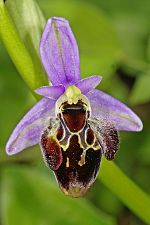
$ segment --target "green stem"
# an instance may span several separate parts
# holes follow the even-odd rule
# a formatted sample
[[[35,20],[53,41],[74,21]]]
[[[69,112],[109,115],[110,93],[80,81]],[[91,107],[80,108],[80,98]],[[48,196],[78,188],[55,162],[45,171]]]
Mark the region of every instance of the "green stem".
[[[106,186],[121,200],[124,204],[142,219],[145,223],[150,224],[150,199],[148,195],[142,190],[131,180],[125,175],[115,163],[107,161],[104,157],[103,162],[102,160],[101,171],[99,175],[99,178],[104,184]]]
[[[12,21],[10,17],[3,1],[4,0],[0,0],[0,36],[12,60],[20,74],[29,87],[32,91],[38,87],[39,87],[45,82],[44,77],[37,76],[37,75],[35,71],[35,67],[32,59],[30,55],[25,46],[21,40],[19,36],[15,26]]]

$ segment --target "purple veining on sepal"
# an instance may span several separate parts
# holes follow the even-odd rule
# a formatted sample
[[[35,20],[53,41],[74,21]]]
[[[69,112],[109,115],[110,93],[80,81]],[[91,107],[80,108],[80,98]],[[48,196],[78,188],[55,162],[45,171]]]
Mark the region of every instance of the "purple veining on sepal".
[[[83,94],[86,94],[92,90],[95,89],[96,86],[101,82],[102,78],[103,77],[99,76],[94,75],[94,76],[89,77],[81,80],[75,84],[77,88],[78,87],[80,89]]]
[[[57,17],[53,17],[47,21],[40,43],[40,53],[42,62],[45,69],[49,78],[49,79],[53,85],[57,85],[61,84],[65,86],[67,86],[74,83],[80,79],[80,64],[78,48],[75,38],[73,34],[69,25],[68,21],[62,18]]]
[[[47,98],[43,98],[32,108],[30,110],[22,119],[14,130],[9,139],[6,146],[6,150],[7,154],[12,155],[17,153],[28,147],[32,146],[39,143],[39,141],[41,133],[45,126],[45,123],[50,116],[54,115],[54,111],[55,101],[51,100]]]
[[[62,85],[58,85],[60,86],[43,86],[35,90],[36,93],[43,96],[51,99],[56,100],[65,92],[65,87]]]
[[[96,117],[100,117],[104,118],[109,121],[112,121],[116,126],[118,130],[123,131],[140,131],[143,129],[143,125],[142,122],[138,116],[129,108],[124,104],[118,100],[107,94],[101,91],[95,89],[87,94],[87,96],[90,101],[92,112],[92,116]]]

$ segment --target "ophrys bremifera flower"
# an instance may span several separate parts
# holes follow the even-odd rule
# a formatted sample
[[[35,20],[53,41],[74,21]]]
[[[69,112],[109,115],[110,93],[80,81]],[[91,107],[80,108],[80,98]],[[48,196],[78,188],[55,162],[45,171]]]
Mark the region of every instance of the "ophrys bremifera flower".
[[[69,22],[62,18],[55,17],[48,20],[43,33],[40,44],[40,53],[42,62],[52,86],[44,86],[34,91],[43,96],[44,96],[22,119],[14,130],[7,143],[6,150],[9,155],[15,154],[32,145],[39,144],[45,161],[49,168],[53,170],[60,187],[65,194],[77,197],[83,195],[93,183],[96,178],[99,170],[102,154],[109,160],[113,160],[119,147],[118,131],[138,131],[142,130],[142,122],[136,114],[124,104],[105,93],[94,88],[100,83],[102,77],[98,76],[94,76],[81,80],[79,56],[78,47],[74,36],[69,26]]]

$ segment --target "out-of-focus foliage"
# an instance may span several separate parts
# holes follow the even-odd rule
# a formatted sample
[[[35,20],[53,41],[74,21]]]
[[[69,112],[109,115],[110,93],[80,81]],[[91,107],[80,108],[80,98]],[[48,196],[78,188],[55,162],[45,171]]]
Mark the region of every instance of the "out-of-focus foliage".
[[[138,104],[145,103],[150,101],[150,93],[149,89],[150,79],[150,56],[149,52],[150,46],[149,42],[150,28],[150,2],[146,0],[142,1],[138,0],[129,1],[131,0],[123,1],[116,0],[110,1],[112,0],[105,1],[99,0],[95,0],[95,4],[101,8],[108,13],[110,17],[114,27],[116,30],[120,39],[120,42],[124,53],[124,57],[122,62],[124,65],[124,70],[129,71],[128,74],[130,77],[138,76],[132,90],[130,94],[131,100],[130,98],[132,104]],[[139,94],[140,92],[144,89],[144,94]]]
[[[62,16],[68,19],[79,44],[81,59],[81,71],[84,77],[95,74],[105,75],[99,88],[103,89],[117,98],[129,104],[142,117],[144,124],[144,131],[140,133],[129,133],[121,134],[121,146],[116,161],[119,166],[140,186],[149,193],[150,180],[148,171],[150,166],[150,97],[150,1],[144,0],[142,1],[138,0],[128,1],[110,0],[66,1],[38,0],[39,5],[43,12],[30,0],[6,0],[6,5],[9,13],[15,24],[17,31],[24,43],[25,47],[30,53],[35,66],[36,73],[41,73],[41,77],[45,73],[40,64],[37,43],[40,39],[39,31],[41,33],[44,26],[45,18],[53,16]],[[5,143],[11,132],[19,120],[35,101],[28,88],[20,78],[18,73],[9,58],[2,44],[0,42],[0,98],[1,102],[0,107],[0,191],[0,224],[5,225],[28,225],[67,224],[72,225],[79,224],[118,224],[125,225],[132,224],[141,225],[146,223],[139,219],[108,190],[107,190],[99,180],[84,199],[74,200],[64,196],[59,190],[53,177],[41,162],[41,157],[39,153],[39,148],[27,150],[17,156],[9,157],[5,155]]]
[[[28,168],[19,168],[15,167],[13,168],[8,168],[4,171],[3,180],[2,178],[3,183],[2,187],[3,195],[1,196],[3,208],[3,218],[4,224],[9,225],[16,225],[21,223],[23,225],[37,225],[64,224],[68,225],[70,224],[74,225],[79,224],[88,225],[92,224],[99,225],[97,224],[106,225],[114,225],[113,220],[101,214],[101,212],[97,210],[89,203],[85,200],[79,199],[66,198],[55,186],[52,181],[50,183],[49,177],[42,173],[33,169],[32,170]]]
[[[131,98],[130,99],[131,103],[135,104],[141,102],[139,103],[143,103],[149,101],[150,97],[150,70],[145,71],[141,72],[134,86],[134,88],[131,94]]]

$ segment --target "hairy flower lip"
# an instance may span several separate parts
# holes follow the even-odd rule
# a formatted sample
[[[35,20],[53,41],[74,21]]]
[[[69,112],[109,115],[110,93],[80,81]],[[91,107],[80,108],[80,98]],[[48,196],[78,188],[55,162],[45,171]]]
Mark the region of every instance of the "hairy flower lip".
[[[80,64],[78,47],[74,36],[67,20],[57,17],[53,17],[48,20],[44,29],[40,43],[40,54],[43,65],[47,73],[49,79],[54,86],[38,88],[35,92],[44,96],[22,119],[12,133],[6,145],[6,152],[10,155],[15,154],[26,148],[39,143],[41,133],[47,120],[54,115],[55,102],[65,91],[66,87],[75,84],[81,91],[89,99],[93,115],[112,121],[116,126],[118,130],[133,131],[142,131],[143,125],[139,117],[130,109],[124,104],[107,94],[101,91],[95,89],[99,82],[101,81],[102,77],[94,76],[81,80],[80,75]]]

